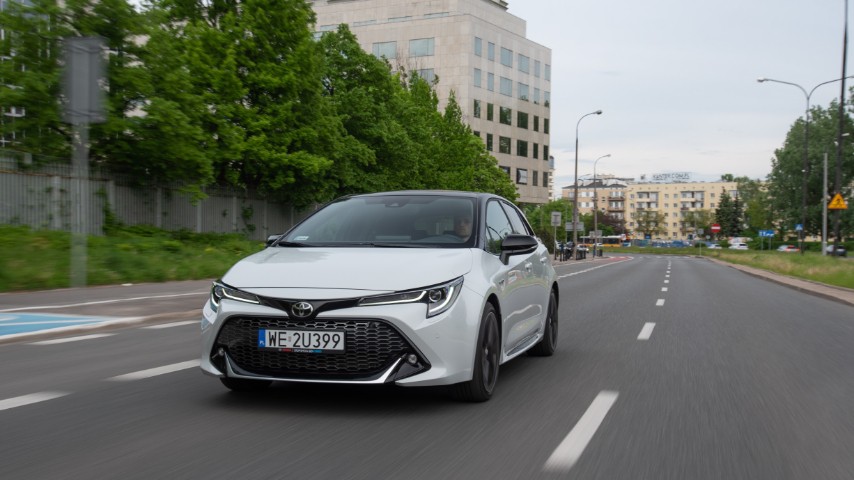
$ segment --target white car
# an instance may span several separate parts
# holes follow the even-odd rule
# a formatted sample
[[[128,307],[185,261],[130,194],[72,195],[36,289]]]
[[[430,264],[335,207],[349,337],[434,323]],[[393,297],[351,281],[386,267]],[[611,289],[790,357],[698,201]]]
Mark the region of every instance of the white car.
[[[743,250],[747,250],[749,249],[747,244],[745,243],[736,242],[736,243],[731,244],[728,249]]]
[[[267,248],[236,263],[212,288],[210,298],[203,310],[201,369],[234,390],[259,389],[274,381],[421,386],[450,385],[456,397],[470,401],[486,401],[493,395],[500,365],[525,353],[552,356],[557,344],[559,287],[548,250],[536,237],[521,211],[505,199],[488,193],[409,191],[350,196],[331,202],[281,236],[270,238]]]

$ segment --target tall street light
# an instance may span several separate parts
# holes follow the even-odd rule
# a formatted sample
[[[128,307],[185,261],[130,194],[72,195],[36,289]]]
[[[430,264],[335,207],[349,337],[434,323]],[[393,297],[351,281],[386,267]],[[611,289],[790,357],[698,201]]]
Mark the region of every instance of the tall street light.
[[[845,86],[845,79],[850,77],[846,76],[847,60],[848,24],[848,0],[844,0],[844,27],[842,57],[842,80],[839,107],[839,121],[837,145],[835,177],[835,194],[841,195],[842,191],[841,179],[842,165],[843,139],[846,135],[844,132],[844,122],[845,118],[844,109],[846,91]],[[834,214],[834,246],[833,251],[835,256],[839,248],[840,236],[840,219],[841,211],[837,209]],[[823,202],[827,203],[826,197]]]
[[[599,160],[603,158],[607,158],[611,156],[610,154],[598,157],[594,162],[593,177],[594,208],[594,232],[598,232],[598,202],[596,176],[596,166]],[[594,237],[594,248],[593,252],[594,254],[593,258],[595,259],[596,253],[596,240]],[[599,234],[594,233],[595,236]]]
[[[802,197],[801,224],[803,231],[799,234],[800,249],[800,253],[804,255],[804,250],[803,241],[806,233],[807,187],[807,179],[809,175],[808,150],[808,135],[810,119],[810,102],[811,96],[818,87],[835,82],[844,81],[844,78],[831,80],[820,83],[814,87],[808,92],[801,86],[795,83],[785,81],[766,78],[758,78],[757,82],[761,83],[766,82],[771,82],[789,85],[796,87],[804,93],[806,101],[804,139],[804,147],[802,171],[803,176],[802,181]],[[853,77],[844,77],[848,79]]]
[[[573,205],[573,216],[572,220],[573,232],[573,251],[577,250],[577,235],[578,213],[578,160],[579,142],[578,138],[579,126],[582,120],[586,117],[592,115],[601,115],[603,110],[596,110],[598,111],[591,112],[584,115],[578,120],[576,127],[575,154],[574,192]]]

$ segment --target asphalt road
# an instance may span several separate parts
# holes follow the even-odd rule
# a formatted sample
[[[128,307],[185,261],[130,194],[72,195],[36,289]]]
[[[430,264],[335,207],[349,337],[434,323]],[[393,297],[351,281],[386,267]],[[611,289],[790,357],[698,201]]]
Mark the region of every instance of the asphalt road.
[[[467,404],[451,401],[442,389],[281,385],[259,394],[234,394],[198,371],[199,324],[181,317],[171,322],[95,331],[53,339],[43,339],[0,345],[0,469],[2,479],[183,478],[438,479],[551,479],[851,479],[854,473],[854,416],[851,409],[854,388],[854,306],[811,295],[703,259],[640,255],[561,264],[560,336],[557,354],[549,358],[522,357],[502,366],[496,394],[487,404]]]

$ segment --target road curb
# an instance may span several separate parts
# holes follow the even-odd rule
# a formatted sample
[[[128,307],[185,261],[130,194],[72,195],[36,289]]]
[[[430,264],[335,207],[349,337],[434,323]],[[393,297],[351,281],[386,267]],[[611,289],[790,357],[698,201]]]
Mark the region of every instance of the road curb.
[[[809,294],[827,299],[836,301],[850,306],[854,306],[854,289],[849,289],[793,277],[752,267],[730,263],[723,261],[706,257],[700,257],[721,265],[733,268],[752,276],[766,280]]]

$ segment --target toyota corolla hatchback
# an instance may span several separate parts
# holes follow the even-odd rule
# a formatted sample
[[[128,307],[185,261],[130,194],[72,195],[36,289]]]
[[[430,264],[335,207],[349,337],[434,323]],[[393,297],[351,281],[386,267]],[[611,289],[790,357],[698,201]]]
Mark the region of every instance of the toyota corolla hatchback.
[[[348,196],[329,203],[282,235],[269,238],[267,248],[236,263],[212,288],[209,301],[203,308],[201,369],[233,390],[260,389],[275,381],[353,384],[396,384],[402,386],[447,386],[460,400],[485,401],[493,395],[500,365],[525,353],[542,356],[552,356],[557,344],[559,287],[549,253],[534,233],[521,211],[505,199],[491,194],[441,191],[406,191]]]

